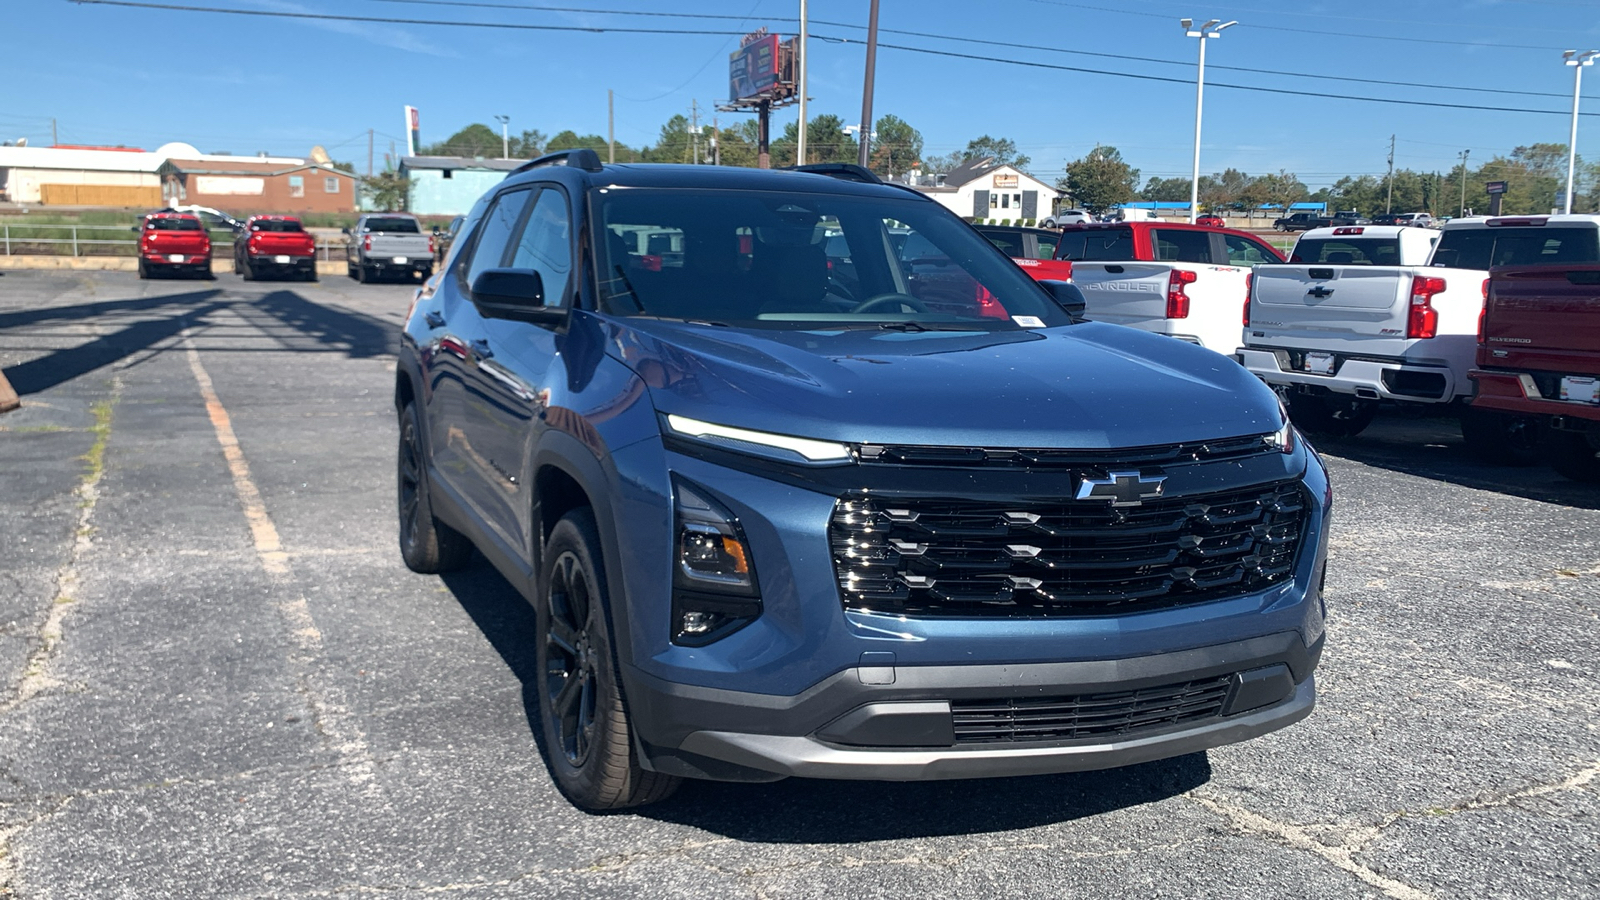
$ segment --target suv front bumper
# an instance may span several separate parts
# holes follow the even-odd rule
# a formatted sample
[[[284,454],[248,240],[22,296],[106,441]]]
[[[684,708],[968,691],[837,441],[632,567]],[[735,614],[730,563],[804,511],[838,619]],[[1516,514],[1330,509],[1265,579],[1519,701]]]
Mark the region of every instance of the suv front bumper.
[[[1111,768],[1182,755],[1249,739],[1285,727],[1311,714],[1315,700],[1313,671],[1323,649],[1321,639],[1308,648],[1295,631],[1231,643],[1130,659],[998,665],[894,667],[891,654],[864,654],[861,666],[842,671],[796,696],[777,696],[667,683],[629,668],[629,704],[648,767],[670,774],[722,780],[761,781],[793,776],[840,779],[911,780],[1014,776]],[[1020,708],[1055,700],[1094,711],[1088,737],[1066,737],[1038,740],[1016,735],[991,739],[959,738],[954,708],[1016,704]],[[1128,698],[1171,695],[1175,686],[1225,683],[1210,714],[1169,715]],[[1147,718],[1147,724],[1121,728],[1106,725],[1120,702],[1130,723]]]

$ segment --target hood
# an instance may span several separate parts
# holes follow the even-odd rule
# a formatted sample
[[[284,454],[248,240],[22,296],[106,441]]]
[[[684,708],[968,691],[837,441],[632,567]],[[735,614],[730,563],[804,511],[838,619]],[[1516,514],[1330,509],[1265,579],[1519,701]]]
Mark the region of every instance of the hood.
[[[1097,323],[1001,332],[901,332],[870,330],[815,331],[746,329],[644,319],[609,319],[611,353],[646,381],[656,410],[714,423],[782,434],[839,441],[917,445],[1096,449],[1143,446],[1275,432],[1281,423],[1275,394],[1230,358],[1181,341],[1128,328]]]

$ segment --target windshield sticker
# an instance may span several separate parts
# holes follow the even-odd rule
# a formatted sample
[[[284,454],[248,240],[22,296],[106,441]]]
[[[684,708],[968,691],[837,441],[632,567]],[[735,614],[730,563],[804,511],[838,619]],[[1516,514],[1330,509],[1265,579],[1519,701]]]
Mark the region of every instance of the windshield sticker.
[[[1042,328],[1046,327],[1046,323],[1040,318],[1033,316],[1013,316],[1012,319],[1018,326],[1026,328]]]

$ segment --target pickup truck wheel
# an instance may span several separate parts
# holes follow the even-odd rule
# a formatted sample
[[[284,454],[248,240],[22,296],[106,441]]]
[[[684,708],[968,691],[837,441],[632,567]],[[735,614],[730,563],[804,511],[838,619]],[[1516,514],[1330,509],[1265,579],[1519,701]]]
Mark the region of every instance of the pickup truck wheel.
[[[414,403],[408,403],[400,413],[397,462],[399,542],[403,560],[409,569],[418,573],[432,574],[461,568],[469,561],[473,547],[466,537],[438,520],[432,515],[425,461],[421,439],[420,417]]]
[[[1590,435],[1585,433],[1551,430],[1547,435],[1544,444],[1545,461],[1560,474],[1572,480],[1591,484],[1600,483],[1600,452],[1592,441]]]
[[[140,280],[146,280],[151,277],[150,272],[146,264],[145,260],[141,258],[137,264],[137,275]]]
[[[372,282],[372,274],[368,266],[359,263],[356,267],[356,277],[358,282],[364,284]]]
[[[1497,465],[1528,466],[1539,462],[1540,427],[1538,419],[1470,407],[1463,411],[1460,424],[1465,445],[1469,454],[1481,462]]]
[[[1311,434],[1329,437],[1353,437],[1370,425],[1377,412],[1377,402],[1341,395],[1292,394],[1289,403],[1290,418],[1298,428]]]
[[[248,260],[247,260],[239,267],[244,281],[253,281],[257,280],[258,276],[254,268]]]
[[[600,544],[592,512],[586,507],[569,513],[555,525],[545,549],[536,614],[536,673],[546,759],[556,785],[573,804],[588,810],[616,809],[662,801],[677,788],[680,778],[644,770],[637,760],[606,615],[607,592],[599,554]]]

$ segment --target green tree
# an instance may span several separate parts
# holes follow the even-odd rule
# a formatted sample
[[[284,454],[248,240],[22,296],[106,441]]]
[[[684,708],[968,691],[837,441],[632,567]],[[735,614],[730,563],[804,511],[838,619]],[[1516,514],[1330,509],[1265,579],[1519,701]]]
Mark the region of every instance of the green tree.
[[[1031,158],[1018,152],[1015,142],[1007,138],[994,138],[988,135],[984,135],[969,142],[962,152],[963,161],[992,156],[998,164],[1012,166],[1022,171],[1026,171]]]
[[[502,150],[502,138],[499,132],[482,123],[474,123],[457,132],[445,140],[419,149],[420,155],[499,158]]]
[[[686,116],[679,114],[672,116],[661,128],[656,145],[638,151],[640,160],[646,162],[669,163],[693,163],[697,145],[702,156],[709,150],[709,126],[703,126],[697,135]]]
[[[510,138],[510,157],[518,159],[531,159],[541,155],[546,151],[547,136],[543,132],[536,129],[523,130],[519,136]]]
[[[1309,192],[1306,185],[1293,173],[1280,169],[1279,173],[1260,176],[1261,185],[1260,193],[1267,198],[1266,202],[1274,206],[1287,210],[1294,204],[1305,200]]]
[[[716,134],[717,148],[717,159],[723,166],[754,167],[758,166],[758,150],[755,138],[746,134],[748,130],[741,125],[723,128]]]
[[[368,209],[384,211],[403,211],[408,207],[410,181],[393,170],[386,170],[360,179],[360,187],[366,199],[366,205]]]
[[[807,163],[841,162],[854,163],[858,161],[859,146],[855,137],[844,131],[844,120],[837,115],[823,114],[811,119],[807,124]],[[798,134],[798,122],[790,122],[785,127],[782,136],[770,142],[770,150],[773,167],[796,165]]]
[[[1187,202],[1190,198],[1190,180],[1186,178],[1163,178],[1151,176],[1140,193],[1140,198],[1146,201],[1165,202]]]
[[[888,175],[909,170],[921,159],[923,140],[921,133],[903,120],[893,115],[885,115],[877,120],[869,160],[871,170]]]
[[[1134,199],[1140,173],[1128,165],[1114,146],[1097,146],[1083,158],[1066,163],[1066,176],[1057,182],[1057,187],[1067,192],[1079,206],[1096,215]]]

